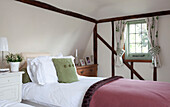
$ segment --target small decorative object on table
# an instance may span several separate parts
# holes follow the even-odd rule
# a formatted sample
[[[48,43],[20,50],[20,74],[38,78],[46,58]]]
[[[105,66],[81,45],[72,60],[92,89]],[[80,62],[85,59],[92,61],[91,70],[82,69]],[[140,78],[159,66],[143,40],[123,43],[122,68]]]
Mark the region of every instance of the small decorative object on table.
[[[75,58],[75,64],[78,65],[79,63],[78,53],[78,49],[76,49]]]
[[[91,55],[91,63],[94,64],[94,57],[95,56]]]
[[[88,57],[85,57],[85,61],[87,65],[92,65],[92,62],[90,56],[86,56]]]
[[[84,59],[80,59],[80,64],[81,66],[85,66],[85,62]]]
[[[6,59],[7,61],[10,65],[10,69],[12,72],[15,71],[19,71],[19,67],[20,63],[23,59],[23,57],[19,54],[15,54],[9,53],[9,55],[6,55]]]

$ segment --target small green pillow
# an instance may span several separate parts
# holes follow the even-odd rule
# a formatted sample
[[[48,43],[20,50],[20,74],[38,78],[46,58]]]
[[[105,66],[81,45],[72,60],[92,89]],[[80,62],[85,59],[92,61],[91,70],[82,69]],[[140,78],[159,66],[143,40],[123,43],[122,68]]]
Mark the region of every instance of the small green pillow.
[[[20,70],[25,72],[22,77],[22,82],[25,83],[31,82],[31,80],[27,72],[27,70],[28,69],[24,68]]]
[[[52,59],[57,72],[58,79],[60,83],[69,83],[73,82],[78,81],[78,78],[76,74],[75,67],[73,63],[71,58],[61,58],[59,59]]]

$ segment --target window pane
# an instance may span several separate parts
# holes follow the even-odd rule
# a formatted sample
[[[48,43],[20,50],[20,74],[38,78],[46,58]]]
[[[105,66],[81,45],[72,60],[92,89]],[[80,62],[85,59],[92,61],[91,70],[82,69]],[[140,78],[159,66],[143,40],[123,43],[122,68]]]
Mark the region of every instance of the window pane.
[[[142,48],[141,50],[141,44],[136,44],[136,53],[141,53]]]
[[[129,37],[130,35],[129,40],[130,38],[129,42],[131,43],[135,43],[135,34],[130,34]]]
[[[126,51],[125,53],[125,57],[126,59],[130,59],[131,61],[131,59],[140,60],[151,59],[151,57],[149,53],[148,54],[149,47],[150,47],[148,38],[147,33],[147,23],[143,19],[141,20],[136,20],[127,22],[128,24],[127,28],[128,32],[128,35],[127,40],[125,46]]]
[[[135,33],[135,24],[130,24],[129,28],[130,32],[131,33]]]
[[[148,44],[142,44],[142,53],[148,53]]]
[[[148,44],[148,38],[146,33],[142,33],[142,44]]]
[[[135,44],[130,44],[130,50],[129,48],[130,52],[131,53],[135,53]]]
[[[136,34],[136,43],[141,43],[141,34]]]
[[[144,23],[142,25],[142,32],[147,32],[147,25],[148,24]]]
[[[141,33],[142,29],[141,31],[141,24],[136,24],[136,33]]]

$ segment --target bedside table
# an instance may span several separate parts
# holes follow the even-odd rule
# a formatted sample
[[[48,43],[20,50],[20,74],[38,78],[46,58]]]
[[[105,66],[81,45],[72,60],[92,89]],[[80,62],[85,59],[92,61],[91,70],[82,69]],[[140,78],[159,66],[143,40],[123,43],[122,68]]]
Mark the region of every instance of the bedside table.
[[[9,72],[5,73],[0,73],[0,100],[7,100],[21,102],[22,88],[22,74],[25,72]]]
[[[97,68],[98,64],[94,64],[92,65],[80,66],[76,66],[77,70],[77,73],[82,76],[95,77],[97,77]]]

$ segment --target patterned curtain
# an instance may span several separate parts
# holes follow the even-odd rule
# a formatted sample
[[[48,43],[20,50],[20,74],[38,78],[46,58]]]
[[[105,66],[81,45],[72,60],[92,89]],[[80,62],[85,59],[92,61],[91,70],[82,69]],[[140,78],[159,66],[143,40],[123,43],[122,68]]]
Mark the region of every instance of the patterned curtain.
[[[156,67],[160,67],[161,65],[159,55],[160,51],[160,47],[158,43],[158,23],[159,19],[157,15],[156,17],[150,17],[146,19],[148,32],[148,37],[151,47],[149,50],[149,52],[152,56],[152,62],[155,68]]]
[[[117,51],[116,49],[117,54],[116,59],[116,64],[117,66],[121,66],[123,64],[122,57],[125,52],[125,50],[123,49],[126,37],[125,38],[125,34],[124,36],[126,22],[122,20],[118,21],[115,22],[116,27],[115,31],[116,29],[116,37],[117,49],[116,47]]]

